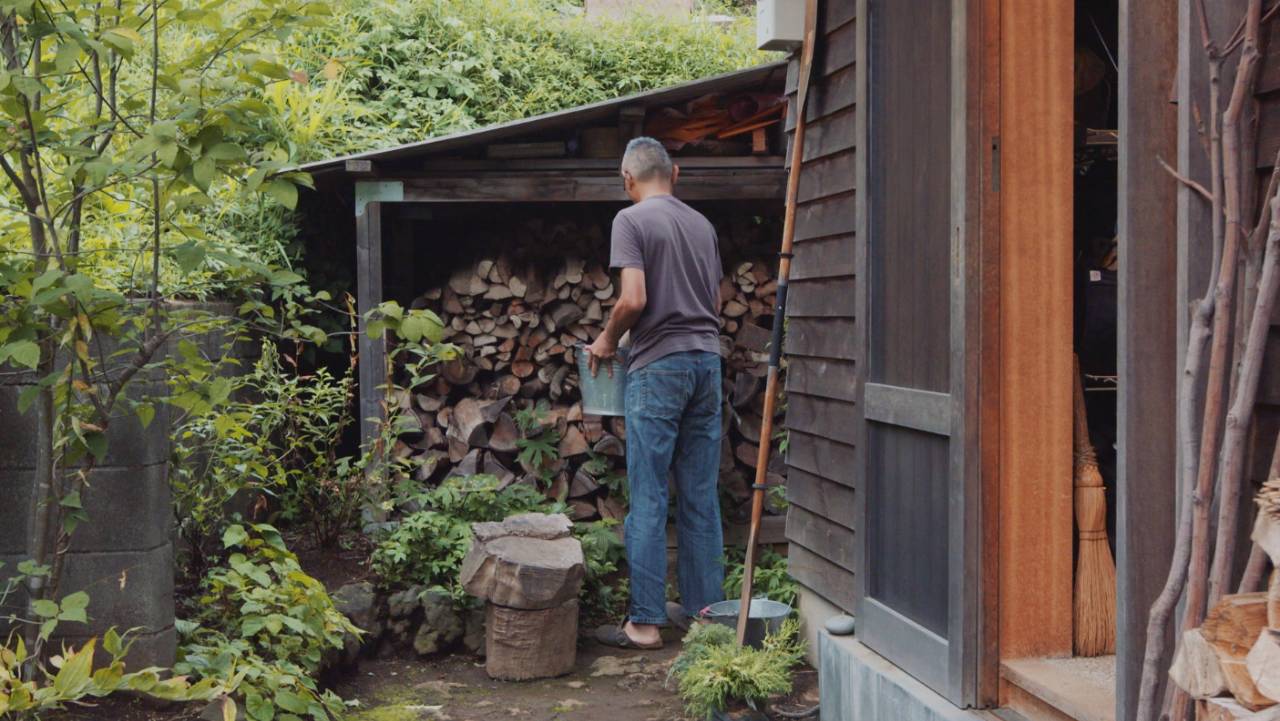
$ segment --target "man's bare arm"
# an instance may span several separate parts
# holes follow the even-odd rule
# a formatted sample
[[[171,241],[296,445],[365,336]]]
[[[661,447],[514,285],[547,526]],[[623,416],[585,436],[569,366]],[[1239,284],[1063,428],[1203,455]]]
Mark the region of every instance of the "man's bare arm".
[[[588,348],[590,368],[594,376],[598,360],[612,358],[616,353],[618,343],[622,336],[635,325],[643,312],[647,303],[645,283],[645,271],[637,268],[623,268],[621,272],[621,291],[619,299],[612,309],[604,330],[592,345]]]
[[[624,268],[621,272],[621,291],[619,299],[612,309],[603,333],[615,347],[623,335],[635,325],[646,306],[647,300],[644,271],[636,268]]]

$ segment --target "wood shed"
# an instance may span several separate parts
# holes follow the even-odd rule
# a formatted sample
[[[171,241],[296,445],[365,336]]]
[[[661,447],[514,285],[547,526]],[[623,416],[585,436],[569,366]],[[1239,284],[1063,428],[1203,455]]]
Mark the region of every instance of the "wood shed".
[[[445,323],[445,339],[463,350],[460,359],[442,365],[430,385],[409,388],[398,362],[388,363],[386,340],[359,333],[361,438],[370,442],[390,402],[418,423],[397,437],[394,453],[420,458],[419,480],[433,482],[452,474],[491,473],[505,482],[530,482],[571,505],[575,519],[619,518],[625,513],[624,462],[625,427],[621,419],[584,414],[578,389],[577,346],[596,336],[619,290],[608,268],[610,222],[626,202],[618,166],[626,141],[643,133],[663,140],[680,169],[676,195],[708,216],[718,230],[724,267],[722,333],[727,409],[721,468],[722,503],[731,522],[744,513],[760,430],[766,352],[777,285],[774,279],[785,182],[785,62],[772,64],[497,126],[306,165],[317,187],[299,201],[311,278],[320,285],[353,293],[361,318],[385,300],[436,312]],[[562,462],[543,466],[517,456],[516,435],[531,433],[553,445]],[[777,508],[767,527],[766,540],[781,541],[784,519]],[[782,483],[786,471],[780,452],[771,469],[775,483]],[[727,544],[742,543],[742,530],[730,528]]]

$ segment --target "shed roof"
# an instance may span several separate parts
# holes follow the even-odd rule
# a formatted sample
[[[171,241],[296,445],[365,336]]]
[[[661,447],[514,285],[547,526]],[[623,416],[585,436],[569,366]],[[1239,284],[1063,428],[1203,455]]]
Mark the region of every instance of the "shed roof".
[[[773,82],[783,82],[787,69],[787,61],[778,61],[720,75],[531,117],[388,148],[362,152],[304,164],[297,169],[315,174],[344,170],[347,160],[390,161],[454,151],[517,136],[563,129],[586,123],[612,119],[622,107],[637,105],[648,107],[673,104],[692,100],[708,94],[748,90]]]

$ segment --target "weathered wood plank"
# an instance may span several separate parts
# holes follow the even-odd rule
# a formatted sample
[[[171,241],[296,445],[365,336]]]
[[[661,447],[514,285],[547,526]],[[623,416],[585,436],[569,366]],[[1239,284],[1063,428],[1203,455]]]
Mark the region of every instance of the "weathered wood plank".
[[[866,420],[907,427],[933,434],[948,435],[951,429],[951,398],[949,394],[867,382],[864,389],[863,412]]]
[[[842,526],[799,506],[792,506],[788,508],[786,529],[788,538],[817,553],[843,568],[853,568],[854,531]]]
[[[807,240],[795,244],[791,277],[793,281],[856,275],[856,237],[850,234]]]
[[[833,317],[852,318],[854,311],[854,300],[853,295],[857,290],[857,284],[852,276],[835,278],[799,280],[793,282],[788,297],[788,316],[792,318],[817,317]]]
[[[850,529],[855,530],[855,513],[854,498],[855,491],[852,487],[832,481],[799,469],[794,469],[788,474],[787,487],[787,496],[789,501]]]
[[[851,8],[848,17],[834,17],[830,24],[821,18],[818,26],[819,40],[818,45],[815,49],[810,88],[823,82],[825,78],[852,64],[856,55],[855,38],[857,31],[853,21],[853,12]],[[784,92],[789,95],[794,94],[798,86],[798,61],[794,60],[788,64],[784,85]]]
[[[852,107],[856,102],[856,66],[850,65],[825,78],[811,87],[806,103],[806,119],[809,124],[844,109]],[[793,103],[788,109],[785,129],[789,132],[794,130],[796,118]],[[790,97],[794,99],[794,91]]]
[[[786,346],[788,354],[794,355],[834,359],[855,360],[861,355],[861,345],[853,319],[837,318],[811,319],[805,318],[792,318],[788,324]]]
[[[797,208],[796,219],[795,239],[798,244],[810,239],[853,233],[856,221],[854,216],[856,193],[842,195],[811,202]]]
[[[852,403],[857,402],[857,366],[856,362],[813,358],[792,357],[788,360],[786,379],[786,391],[840,400]]]
[[[846,485],[854,486],[854,470],[860,455],[853,446],[832,440],[821,435],[815,435],[790,428],[790,443],[787,460],[790,467],[800,469]]]
[[[846,612],[852,613],[855,606],[855,585],[852,571],[835,564],[794,541],[788,550],[788,569],[792,576],[805,586]]]
[[[811,125],[807,126],[803,159],[806,163],[824,156],[853,148],[856,144],[854,108],[850,107],[825,117]]]
[[[854,150],[850,150],[804,164],[797,193],[797,203],[805,203],[818,199],[842,194],[854,190],[856,156]]]
[[[786,424],[788,428],[817,435],[821,434],[829,439],[852,445],[856,440],[855,427],[853,421],[854,405],[848,402],[794,393],[790,393],[788,397]]]

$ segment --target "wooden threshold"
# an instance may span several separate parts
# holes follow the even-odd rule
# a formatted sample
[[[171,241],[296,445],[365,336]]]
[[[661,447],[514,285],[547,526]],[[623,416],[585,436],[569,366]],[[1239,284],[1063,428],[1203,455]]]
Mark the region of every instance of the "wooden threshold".
[[[1009,660],[1001,662],[1001,677],[1006,686],[1005,704],[1031,721],[1116,721],[1115,664],[1114,655],[1094,658],[1033,658]]]

